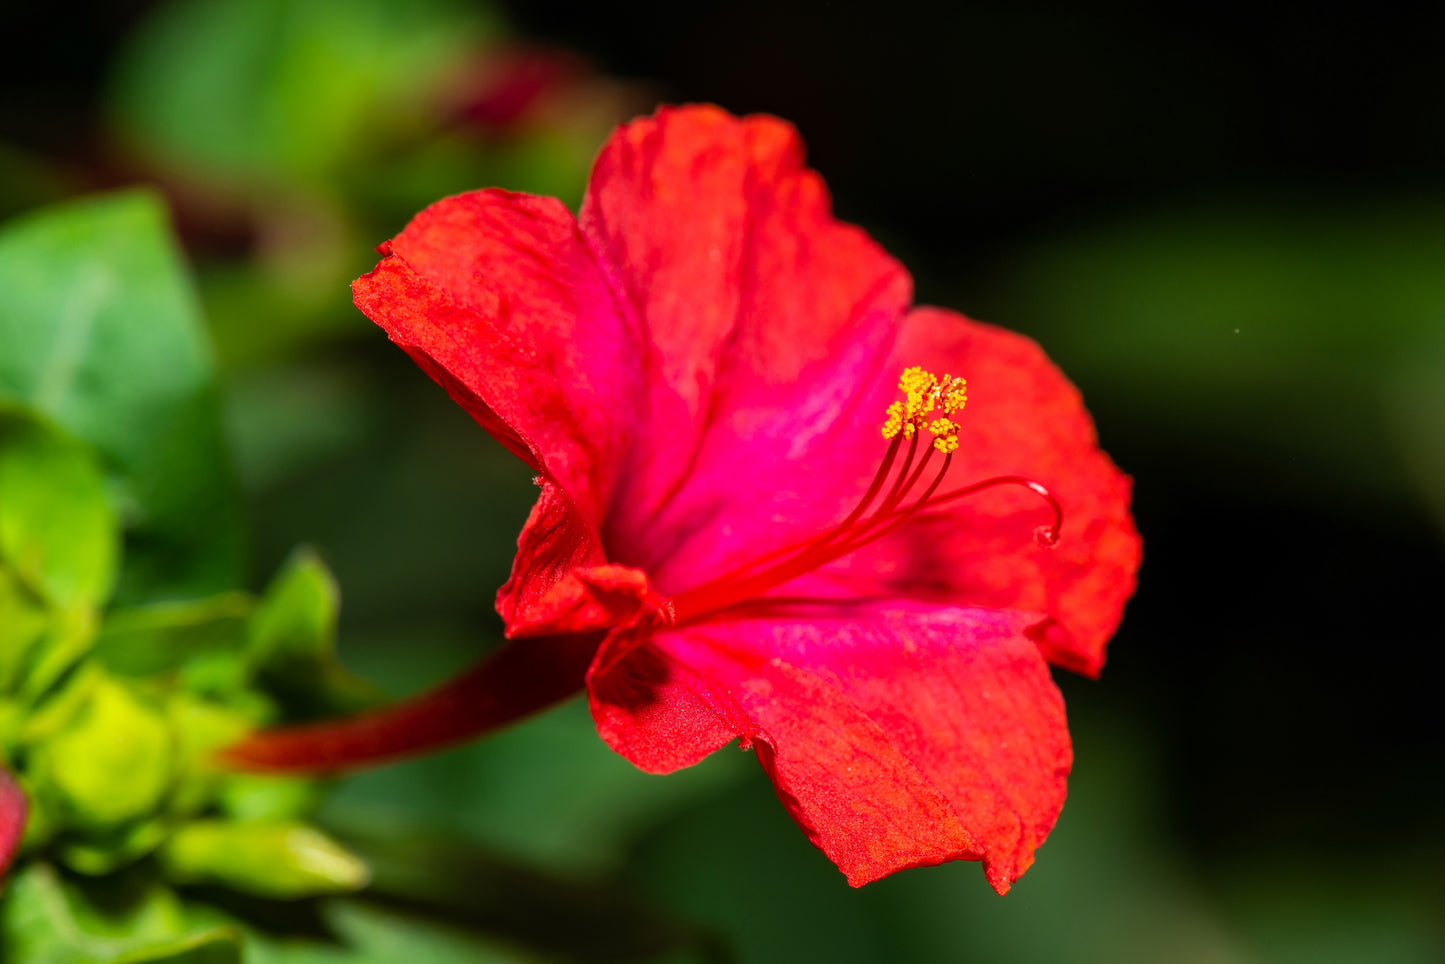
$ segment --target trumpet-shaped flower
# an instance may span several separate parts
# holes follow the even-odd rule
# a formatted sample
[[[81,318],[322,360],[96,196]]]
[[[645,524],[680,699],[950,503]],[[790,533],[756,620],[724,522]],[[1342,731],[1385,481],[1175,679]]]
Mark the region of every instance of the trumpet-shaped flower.
[[[480,732],[584,687],[602,739],[641,769],[662,774],[697,762],[735,739],[755,751],[789,814],[856,886],[906,867],[978,859],[1000,893],[1028,867],[1060,811],[1073,755],[1051,663],[1095,676],[1133,586],[1141,548],[1129,513],[1130,483],[1100,450],[1079,394],[1031,340],[938,308],[911,308],[911,277],[859,228],[838,222],[791,126],[770,117],[735,118],[714,107],[671,108],[620,128],[599,154],[579,217],[551,199],[485,189],[432,205],[382,249],[384,260],[354,286],[356,304],[487,430],[535,471],[541,494],[522,531],[511,576],[496,598],[511,641],[497,656],[438,692],[374,717],[254,737],[231,754],[251,766],[334,766],[379,759]]]

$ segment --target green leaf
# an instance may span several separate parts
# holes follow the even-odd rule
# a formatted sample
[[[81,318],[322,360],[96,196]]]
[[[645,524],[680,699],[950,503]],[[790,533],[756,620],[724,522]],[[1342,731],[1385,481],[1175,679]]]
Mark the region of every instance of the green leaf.
[[[13,877],[0,908],[0,959],[17,964],[237,964],[240,960],[240,936],[234,928],[191,925],[174,893],[145,880],[129,878],[85,889],[66,884],[53,867],[39,862],[24,868]]]
[[[214,760],[216,751],[240,738],[255,724],[245,713],[179,691],[171,695],[165,706],[177,743],[180,775],[172,792],[168,808],[172,815],[190,815],[200,812],[212,802],[218,790],[233,777]]]
[[[130,952],[114,959],[113,964],[242,964],[242,950],[239,933],[229,928],[219,928],[177,941]]]
[[[359,858],[314,827],[293,821],[239,822],[204,820],[186,825],[173,834],[159,853],[170,878],[177,881],[215,883],[254,895],[284,899],[354,891],[366,885],[370,877],[369,869]]]
[[[0,567],[0,694],[7,694],[15,691],[38,644],[44,637],[49,624],[48,615],[41,601],[5,568]]]
[[[176,751],[169,724],[160,709],[117,680],[99,677],[70,720],[49,737],[29,748],[28,770],[42,795],[55,801],[70,825],[104,832],[154,812],[164,798],[173,780]]]
[[[303,549],[297,551],[263,594],[251,618],[247,649],[262,684],[281,699],[293,716],[327,715],[357,711],[381,701],[381,692],[344,669],[336,657],[336,629],[340,587],[315,552]]]
[[[89,449],[22,411],[0,408],[0,561],[44,601],[61,610],[99,607],[107,598],[114,582],[119,554],[117,523],[106,497],[104,476]]]
[[[228,775],[219,788],[218,802],[222,811],[230,817],[239,821],[269,821],[297,819],[314,813],[321,802],[325,786],[320,782],[261,774],[233,773]]]
[[[166,594],[195,595],[231,588],[240,581],[241,544],[237,498],[223,441],[213,366],[193,294],[168,229],[161,203],[149,193],[132,192],[67,204],[18,219],[0,229],[0,291],[0,398],[32,407],[98,451],[118,477],[128,511],[129,539],[122,595],[133,598]]]
[[[522,964],[541,961],[537,957],[454,927],[448,927],[413,916],[354,901],[331,901],[325,905],[324,916],[338,939],[332,942],[288,940],[283,943],[257,935],[247,942],[248,964],[395,964],[399,961],[415,961],[427,964]]]
[[[108,875],[128,866],[155,849],[168,835],[169,827],[164,820],[152,819],[122,826],[111,832],[93,835],[83,839],[68,839],[58,847],[59,861],[69,868],[87,876]]]
[[[107,616],[95,646],[95,656],[111,671],[123,675],[145,677],[175,669],[199,654],[217,651],[239,650],[244,640],[246,621],[251,612],[252,600],[246,593],[231,592],[194,601],[161,603],[117,610]]]

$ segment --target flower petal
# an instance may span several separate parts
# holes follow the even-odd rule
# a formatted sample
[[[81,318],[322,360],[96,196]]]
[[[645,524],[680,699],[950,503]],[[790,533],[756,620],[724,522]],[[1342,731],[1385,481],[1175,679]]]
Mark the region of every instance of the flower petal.
[[[735,736],[754,746],[792,817],[856,886],[905,868],[957,859],[983,860],[990,883],[1002,893],[1027,868],[1062,807],[1071,752],[1061,700],[1038,649],[1022,632],[1033,619],[1023,613],[897,606],[837,613],[711,623],[659,635],[610,665],[605,643],[588,681],[594,716],[606,742],[643,769],[661,773],[694,762]]]
[[[1029,631],[1052,663],[1094,677],[1103,667],[1106,646],[1135,587],[1142,546],[1129,510],[1131,482],[1098,446],[1094,426],[1079,393],[1032,339],[937,308],[918,308],[909,314],[897,349],[895,365],[917,364],[967,377],[969,404],[958,420],[960,446],[940,495],[997,475],[1021,475],[1044,485],[1061,504],[1065,520],[1058,546],[1044,549],[1032,538],[1033,529],[1052,520],[1050,511],[1038,496],[1017,486],[987,490],[913,519],[895,534],[838,562],[827,575],[841,580],[844,594],[900,595],[962,605],[1033,611],[1045,617]]]
[[[518,538],[518,547],[509,578],[497,593],[496,606],[509,636],[536,635],[527,624],[549,620],[551,611],[546,599],[574,568],[599,566],[605,562],[602,547],[595,528],[583,519],[571,496],[559,486],[540,476],[537,481],[542,491]]]
[[[574,567],[547,593],[528,608],[524,616],[507,623],[508,634],[513,637],[590,633],[635,625],[647,614],[664,610],[667,602],[652,589],[645,573],[631,567],[608,565]]]
[[[714,107],[669,108],[619,129],[598,158],[580,217],[581,227],[617,300],[643,338],[647,436],[629,455],[627,500],[617,502],[604,534],[610,558],[646,569],[666,592],[674,592],[744,558],[813,535],[837,513],[826,500],[799,496],[783,474],[824,471],[830,462],[857,461],[857,452],[846,453],[836,434],[857,422],[862,389],[897,377],[884,368],[912,289],[907,273],[861,230],[835,220],[822,178],[803,166],[803,146],[792,127],[770,116],[736,118]]]
[[[0,764],[0,876],[2,876],[16,853],[24,836],[28,807],[24,793],[6,768]]]
[[[492,435],[567,491],[587,522],[599,525],[623,454],[636,434],[633,416],[640,377],[636,336],[623,325],[570,213],[555,200],[488,189],[445,199],[422,211],[399,236],[381,248],[387,257],[352,286],[358,307],[381,326]]]
[[[352,286],[357,306],[374,321],[491,434],[540,473],[543,492],[522,533],[511,579],[498,594],[498,609],[510,625],[572,568],[604,561],[598,531],[627,448],[633,440],[640,381],[636,335],[625,328],[571,214],[555,200],[488,189],[445,199],[426,209],[383,249],[387,257]]]

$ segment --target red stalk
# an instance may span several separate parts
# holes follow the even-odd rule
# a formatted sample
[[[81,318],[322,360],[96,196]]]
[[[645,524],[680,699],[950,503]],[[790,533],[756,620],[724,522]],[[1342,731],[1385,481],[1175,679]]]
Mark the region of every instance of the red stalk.
[[[390,707],[346,719],[278,728],[255,733],[222,751],[221,760],[232,767],[245,770],[331,772],[372,766],[463,742],[510,723],[581,691],[587,670],[603,636],[599,635],[542,637],[512,641],[468,671],[433,690]]]

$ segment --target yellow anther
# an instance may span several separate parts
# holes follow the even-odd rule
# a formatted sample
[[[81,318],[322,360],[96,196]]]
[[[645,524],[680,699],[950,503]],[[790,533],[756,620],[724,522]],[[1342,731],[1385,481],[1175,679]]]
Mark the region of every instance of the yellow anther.
[[[949,454],[957,450],[959,446],[958,434],[959,426],[951,420],[945,417],[936,419],[929,424],[928,429],[935,437],[933,443],[935,448],[942,453]]]
[[[965,379],[946,375],[941,379],[921,367],[915,366],[903,370],[898,386],[904,397],[904,401],[895,401],[887,407],[882,433],[885,438],[892,439],[901,434],[907,439],[912,439],[917,432],[925,428],[934,436],[934,447],[947,455],[959,447],[957,436],[960,427],[947,417],[935,418],[929,421],[925,418],[941,408],[945,417],[964,409],[967,400]]]
[[[939,385],[939,396],[945,414],[951,415],[964,408],[967,402],[966,389],[966,380],[945,374]]]
[[[887,419],[882,429],[883,438],[890,439],[896,437],[903,428],[903,403],[895,401],[886,409]]]

